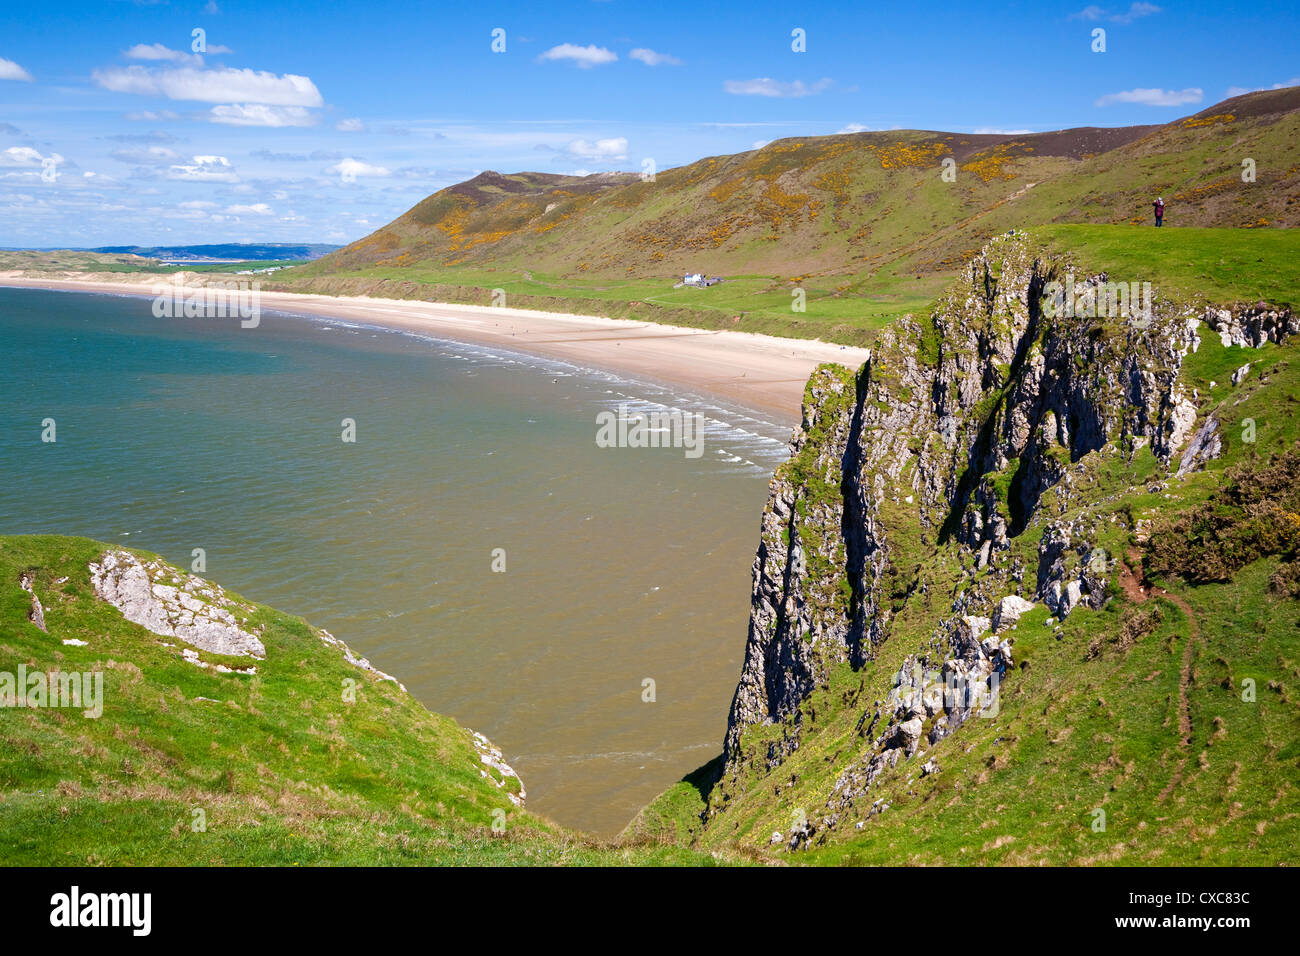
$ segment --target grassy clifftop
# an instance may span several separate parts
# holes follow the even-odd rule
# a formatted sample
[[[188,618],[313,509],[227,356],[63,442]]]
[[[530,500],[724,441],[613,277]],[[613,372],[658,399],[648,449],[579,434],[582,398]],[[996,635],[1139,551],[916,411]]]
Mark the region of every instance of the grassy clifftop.
[[[483,745],[451,719],[430,712],[395,683],[348,661],[343,650],[303,620],[226,594],[266,649],[263,659],[212,654],[127,621],[117,607],[96,595],[89,569],[110,547],[77,537],[0,537],[0,672],[102,674],[102,715],[88,718],[79,707],[0,708],[0,863],[10,865],[570,864],[712,862],[708,854],[657,846],[615,848],[593,844],[515,805],[518,783],[482,760]],[[44,631],[32,621],[33,592],[43,608]]]

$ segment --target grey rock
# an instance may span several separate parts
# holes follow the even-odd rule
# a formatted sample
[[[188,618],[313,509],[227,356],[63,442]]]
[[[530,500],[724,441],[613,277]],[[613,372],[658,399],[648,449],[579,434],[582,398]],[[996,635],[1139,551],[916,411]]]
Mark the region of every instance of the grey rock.
[[[979,642],[983,634],[993,626],[990,618],[977,616],[966,616],[961,619],[959,627],[963,641],[973,643]]]
[[[506,796],[516,807],[523,807],[526,800],[526,792],[521,779],[513,769],[506,762],[501,751],[485,736],[478,732],[472,732],[472,739],[481,763],[487,769],[480,769],[480,776],[491,781],[500,789],[507,789],[508,781],[513,780],[519,784],[519,794],[506,790]]]
[[[22,573],[19,578],[20,587],[30,594],[31,607],[27,618],[43,632],[48,632],[44,616],[44,609],[34,589],[33,577],[28,573]]]
[[[1219,422],[1214,417],[1210,417],[1199,428],[1181,457],[1176,476],[1180,477],[1204,467],[1207,462],[1219,457],[1222,453],[1222,439],[1218,429]]]
[[[1263,303],[1234,312],[1226,309],[1208,308],[1202,317],[1204,322],[1216,331],[1224,347],[1236,346],[1258,348],[1269,342],[1279,344],[1286,338],[1300,330],[1300,318],[1289,309],[1273,309]]]
[[[227,598],[223,589],[200,578],[182,573],[160,561],[143,562],[125,550],[111,550],[102,556],[99,563],[90,563],[91,581],[97,596],[118,608],[126,619],[160,635],[176,637],[197,648],[221,655],[265,657],[265,648],[259,638],[243,628],[233,611],[252,611]]]
[[[1022,615],[1035,607],[1035,603],[1017,595],[1008,595],[1000,600],[992,617],[992,624],[994,631],[1001,631],[1014,626]]]

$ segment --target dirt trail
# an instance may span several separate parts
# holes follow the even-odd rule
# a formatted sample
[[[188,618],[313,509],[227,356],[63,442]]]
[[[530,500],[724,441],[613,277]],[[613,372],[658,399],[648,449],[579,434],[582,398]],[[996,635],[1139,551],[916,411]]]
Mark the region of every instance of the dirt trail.
[[[1189,625],[1189,633],[1184,652],[1179,684],[1179,719],[1181,756],[1169,783],[1159,797],[1156,803],[1163,803],[1182,782],[1188,759],[1192,733],[1192,727],[1189,696],[1191,669],[1195,648],[1201,638],[1195,612],[1184,599],[1161,588],[1157,593],[1177,606],[1184,615]]]
[[[1142,603],[1154,596],[1164,598],[1177,607],[1188,622],[1188,636],[1185,644],[1179,682],[1179,746],[1181,753],[1177,766],[1168,784],[1158,797],[1157,803],[1163,803],[1182,781],[1192,741],[1192,726],[1190,702],[1190,688],[1195,651],[1202,638],[1196,613],[1185,599],[1162,588],[1151,587],[1140,576],[1140,554],[1134,551],[1128,554],[1128,561],[1121,562],[1120,585],[1126,596],[1135,603]]]

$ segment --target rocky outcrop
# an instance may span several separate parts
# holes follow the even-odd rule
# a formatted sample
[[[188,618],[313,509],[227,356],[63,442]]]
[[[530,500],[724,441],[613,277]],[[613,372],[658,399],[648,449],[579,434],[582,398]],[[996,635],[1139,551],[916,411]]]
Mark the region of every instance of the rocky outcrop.
[[[1214,417],[1209,417],[1197,430],[1182,455],[1176,474],[1178,478],[1203,467],[1209,461],[1219,457],[1223,449],[1218,420]]]
[[[522,781],[514,770],[505,762],[502,752],[484,735],[475,731],[471,731],[474,747],[484,768],[479,770],[481,777],[492,781],[498,789],[502,789],[509,800],[517,807],[523,807],[526,800],[526,792]],[[518,793],[512,792],[510,781],[514,781],[518,789]]]
[[[1217,333],[1223,346],[1237,346],[1258,348],[1267,343],[1279,344],[1287,337],[1300,331],[1300,318],[1290,309],[1273,309],[1263,303],[1235,311],[1216,307],[1206,308],[1202,321]]]
[[[91,581],[97,596],[118,608],[126,619],[158,635],[175,637],[199,649],[220,655],[264,658],[266,651],[260,639],[244,627],[235,612],[250,614],[253,608],[230,599],[222,588],[203,579],[183,572],[159,560],[143,563],[133,554],[121,549],[106,552],[97,563],[90,563]]]
[[[194,648],[218,655],[264,659],[267,650],[246,620],[256,609],[231,598],[223,588],[207,580],[182,571],[158,559],[143,561],[126,550],[117,549],[106,552],[97,563],[89,564],[92,585],[97,596],[115,606],[126,619],[158,635],[176,638],[191,646],[180,649],[181,657],[198,667],[222,673],[254,674],[256,667],[233,667],[205,662]],[[480,774],[501,789],[515,806],[523,807],[526,795],[523,783],[501,753],[483,734],[471,732],[473,745],[480,761]],[[373,666],[367,659],[357,656],[348,645],[324,629],[312,628],[322,643],[338,650],[347,662],[407,691],[397,679]],[[40,608],[27,576],[23,577],[23,588],[33,593],[34,606]]]
[[[337,648],[348,662],[354,666],[371,673],[380,679],[395,683],[401,690],[406,691],[406,687],[394,677],[373,666],[368,659],[356,656],[347,644],[322,628],[314,628],[316,634],[324,644]]]
[[[875,593],[851,589],[847,576],[879,559],[879,532],[867,518],[863,526],[847,527],[844,516],[856,514],[862,497],[853,480],[858,468],[850,450],[855,444],[858,396],[854,376],[844,369],[820,368],[807,385],[804,420],[791,442],[791,462],[773,480],[763,518],[760,544],[753,568],[754,589],[745,666],[733,700],[731,726],[738,727],[789,714],[832,664],[863,660],[863,642],[871,643],[875,632],[863,624],[876,618]],[[797,736],[774,746],[769,756],[776,763],[797,744]]]
[[[1176,459],[1184,473],[1221,453],[1216,421],[1199,424],[1196,393],[1180,378],[1185,358],[1200,347],[1202,319],[1158,300],[1144,313],[1109,315],[1097,308],[1051,309],[1045,292],[1065,267],[1035,254],[1021,235],[992,240],[924,322],[905,317],[881,334],[868,362],[858,371],[823,366],[810,380],[789,460],[772,479],[754,568],[751,616],[742,671],[730,712],[723,767],[709,813],[722,812],[744,773],[772,771],[797,749],[808,723],[808,696],[839,667],[863,668],[889,638],[893,616],[927,586],[908,553],[955,545],[968,575],[928,640],[911,655],[887,699],[863,708],[857,728],[864,747],[845,767],[814,830],[834,824],[880,774],[953,732],[973,713],[990,714],[988,703],[1013,664],[1010,628],[1038,601],[1061,619],[1080,607],[1101,608],[1114,592],[1115,558],[1098,549],[1097,515],[1084,520],[1071,509],[1094,453],[1131,457],[1148,446],[1167,474]],[[1223,338],[1257,344],[1287,335],[1296,323],[1289,313],[1258,309],[1203,318]],[[1012,541],[1032,524],[1042,528],[1036,567],[1023,568],[1007,556]],[[1102,302],[1109,278],[1099,273],[1077,284]],[[751,736],[749,730],[764,724],[780,728]]]
[[[19,579],[20,587],[30,594],[31,608],[28,614],[28,620],[42,631],[48,632],[44,616],[44,609],[35,591],[33,577],[28,573],[22,573]]]
[[[1018,595],[1010,595],[1001,599],[993,613],[992,624],[995,632],[1006,630],[1014,626],[1022,615],[1035,607],[1034,603],[1023,598]]]

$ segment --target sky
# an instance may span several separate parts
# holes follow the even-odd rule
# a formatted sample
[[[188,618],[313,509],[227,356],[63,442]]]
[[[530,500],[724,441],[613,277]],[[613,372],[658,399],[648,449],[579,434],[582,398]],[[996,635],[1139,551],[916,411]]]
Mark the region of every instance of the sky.
[[[708,156],[750,150],[781,137],[906,128],[967,132],[1007,132],[1168,122],[1247,90],[1300,84],[1300,5],[1291,0],[1090,4],[1076,2],[799,4],[766,2],[691,3],[620,0],[504,4],[488,2],[296,2],[79,0],[37,3],[0,0],[0,247],[77,247],[228,242],[350,242],[385,224],[432,192],[487,170],[568,173],[663,170]]]

